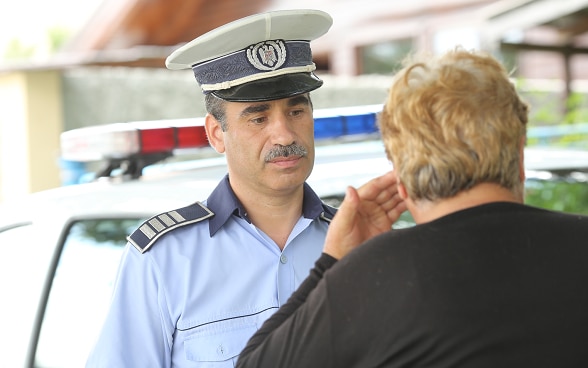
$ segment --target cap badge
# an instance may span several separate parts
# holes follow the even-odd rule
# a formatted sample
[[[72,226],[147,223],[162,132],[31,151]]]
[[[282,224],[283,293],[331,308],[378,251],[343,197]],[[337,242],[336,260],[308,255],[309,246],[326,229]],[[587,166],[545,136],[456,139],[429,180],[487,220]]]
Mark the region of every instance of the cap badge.
[[[247,56],[248,60],[252,66],[259,70],[266,71],[270,71],[278,69],[285,63],[286,57],[286,48],[284,42],[281,40],[275,40],[271,41],[263,41],[251,46],[247,50]]]

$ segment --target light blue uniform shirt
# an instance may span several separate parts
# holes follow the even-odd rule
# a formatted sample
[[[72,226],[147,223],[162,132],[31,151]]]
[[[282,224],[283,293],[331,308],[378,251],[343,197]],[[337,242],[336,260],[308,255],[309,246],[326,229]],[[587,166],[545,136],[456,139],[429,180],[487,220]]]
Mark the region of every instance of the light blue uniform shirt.
[[[321,252],[333,209],[323,204],[316,194],[305,183],[303,214],[296,224],[282,252],[274,241],[248,221],[247,215],[229,186],[228,177],[224,178],[206,202],[190,208],[210,216],[203,220],[186,210],[159,215],[156,226],[149,220],[131,236],[148,234],[153,240],[139,246],[127,244],[114,288],[112,303],[96,345],[88,360],[87,367],[233,367],[241,350],[251,336],[271,314],[276,311],[307,276]],[[191,224],[164,229],[179,218]],[[148,222],[150,229],[144,229]]]

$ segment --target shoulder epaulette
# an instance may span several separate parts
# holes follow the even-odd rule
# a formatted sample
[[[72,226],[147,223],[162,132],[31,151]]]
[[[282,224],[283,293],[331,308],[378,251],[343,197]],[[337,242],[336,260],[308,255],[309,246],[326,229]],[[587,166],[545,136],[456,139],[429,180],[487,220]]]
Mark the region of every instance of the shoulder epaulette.
[[[200,202],[195,202],[194,204],[178,209],[170,211],[154,216],[147,220],[126,239],[142,253],[150,249],[153,244],[163,235],[177,228],[202,221],[214,215],[215,214]]]
[[[323,211],[320,216],[321,219],[329,223],[330,223],[337,211],[337,209],[328,205],[324,203],[322,204],[323,208]]]

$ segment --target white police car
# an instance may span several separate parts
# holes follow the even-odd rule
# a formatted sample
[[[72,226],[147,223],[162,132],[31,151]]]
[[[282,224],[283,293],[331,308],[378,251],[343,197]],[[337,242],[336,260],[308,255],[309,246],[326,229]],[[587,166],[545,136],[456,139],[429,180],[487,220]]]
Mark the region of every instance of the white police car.
[[[128,235],[144,220],[155,214],[205,199],[227,171],[224,157],[212,154],[205,158],[169,163],[155,163],[178,151],[208,146],[200,120],[129,123],[82,129],[63,133],[62,140],[64,158],[75,160],[90,160],[105,159],[108,164],[98,175],[104,176],[92,182],[36,193],[13,205],[6,204],[0,207],[0,292],[2,296],[0,311],[0,367],[82,367],[106,312],[120,255]],[[315,133],[317,140],[315,167],[308,182],[324,200],[336,206],[341,199],[347,185],[359,186],[368,180],[391,169],[380,140],[368,138],[377,133],[375,114],[382,106],[367,106],[359,108],[315,110]],[[572,155],[574,162],[567,155],[550,162],[547,158],[565,154],[561,152],[546,153],[529,149],[526,157],[530,177],[561,174],[579,166],[588,172],[588,152],[577,152]]]
[[[97,173],[98,178],[91,183],[63,187],[33,194],[13,204],[5,203],[0,208],[0,292],[2,299],[0,310],[0,367],[79,367],[83,365],[102,322],[108,303],[121,252],[126,242],[126,238],[141,222],[155,214],[205,199],[227,172],[225,158],[210,150],[200,119],[117,124],[69,131],[62,134],[63,157],[70,160],[104,161],[107,165]],[[380,106],[366,106],[362,108],[315,110],[316,159],[313,173],[308,182],[325,201],[342,198],[346,185],[358,185],[392,168],[385,156],[381,141],[364,139],[378,132],[374,117]],[[207,157],[194,160],[163,163],[159,161],[180,151],[199,149],[198,155]]]

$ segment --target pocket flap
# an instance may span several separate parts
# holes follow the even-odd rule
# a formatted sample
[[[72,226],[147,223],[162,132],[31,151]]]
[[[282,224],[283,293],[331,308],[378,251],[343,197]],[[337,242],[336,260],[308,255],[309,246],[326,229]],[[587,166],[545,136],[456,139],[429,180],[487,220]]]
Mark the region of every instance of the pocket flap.
[[[215,362],[227,360],[237,356],[245,346],[250,337],[255,333],[256,327],[253,325],[249,326],[244,326],[231,330],[211,332],[205,335],[196,335],[185,341],[184,346],[186,354],[186,359],[199,362]]]

